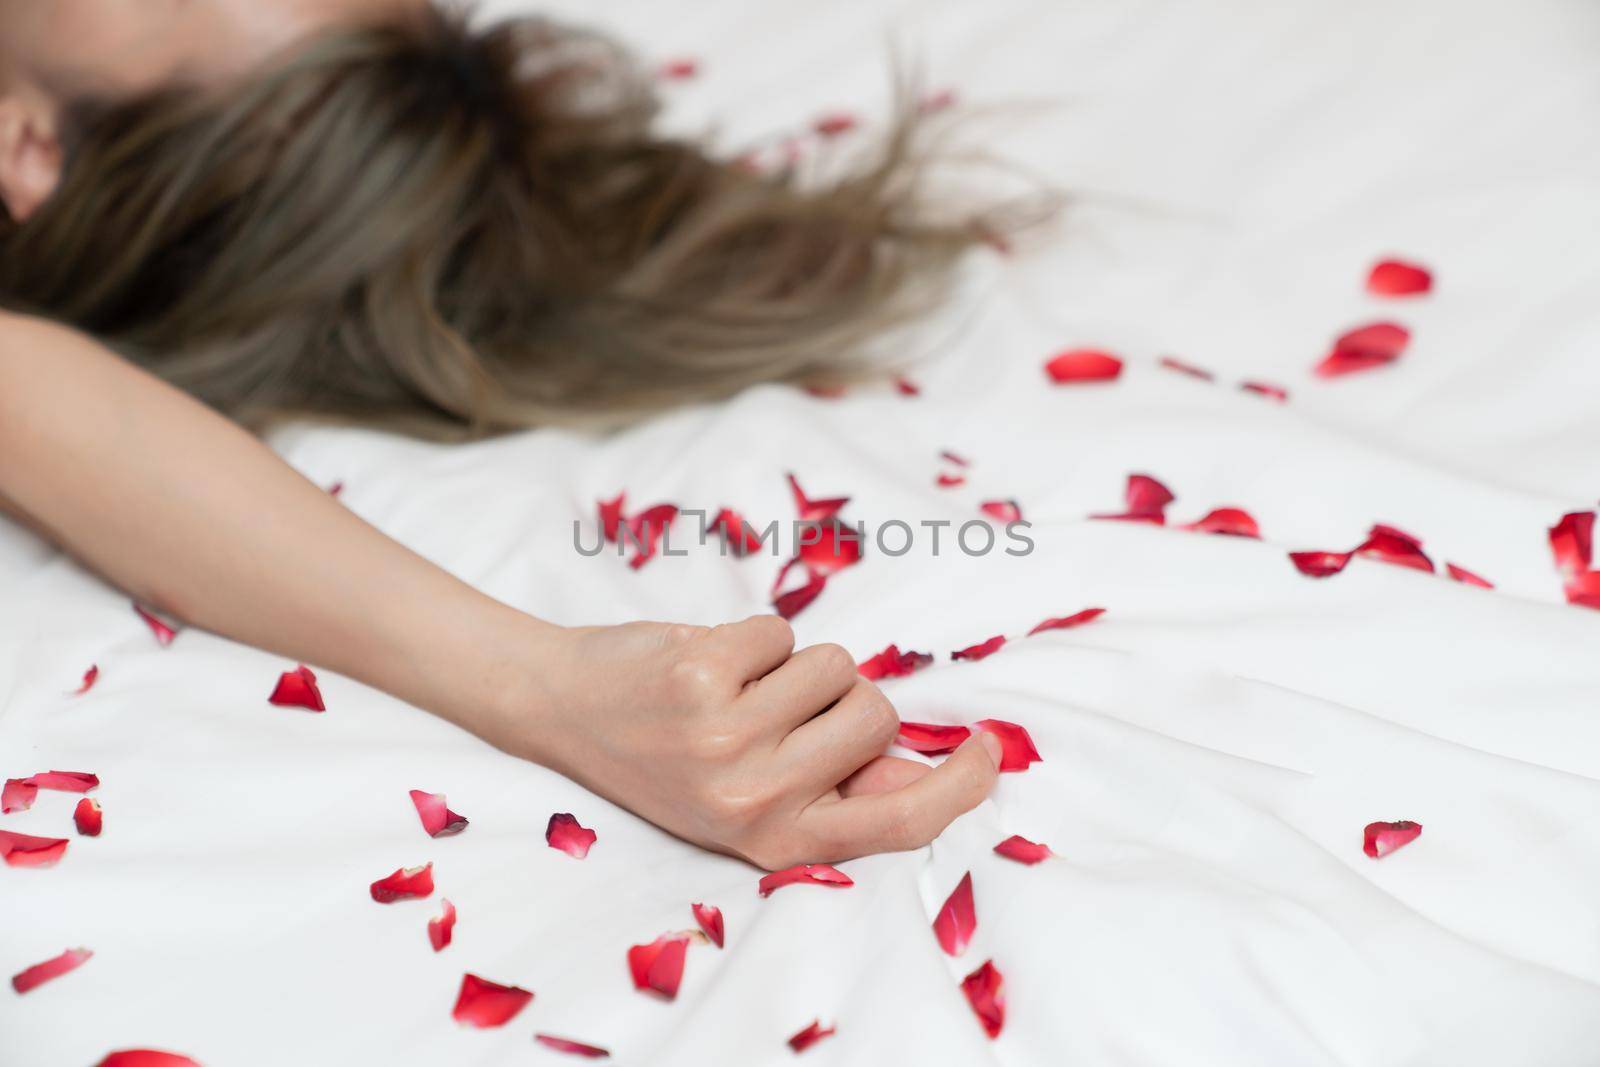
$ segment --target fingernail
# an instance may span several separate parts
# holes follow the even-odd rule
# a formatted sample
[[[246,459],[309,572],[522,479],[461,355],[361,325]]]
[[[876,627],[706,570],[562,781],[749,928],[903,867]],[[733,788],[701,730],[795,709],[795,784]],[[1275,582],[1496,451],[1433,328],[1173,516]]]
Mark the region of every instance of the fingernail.
[[[1003,752],[1000,741],[992,734],[987,732],[981,732],[979,736],[979,742],[988,754],[997,770],[1001,764]]]

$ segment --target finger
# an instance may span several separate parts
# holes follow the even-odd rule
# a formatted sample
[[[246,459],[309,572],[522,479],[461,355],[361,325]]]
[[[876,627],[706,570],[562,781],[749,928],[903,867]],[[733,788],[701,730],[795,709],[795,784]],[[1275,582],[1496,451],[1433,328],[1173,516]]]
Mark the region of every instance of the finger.
[[[746,689],[744,699],[785,735],[824,710],[852,690],[859,678],[853,658],[840,645],[822,644],[801,649],[779,667]]]
[[[780,769],[811,791],[803,799],[810,802],[886,751],[898,732],[899,720],[891,703],[872,682],[857,676],[852,687],[825,712],[799,725],[778,745],[777,756]]]
[[[794,634],[789,622],[775,615],[756,615],[741,621],[716,626],[705,637],[706,646],[731,665],[742,682],[750,682],[764,677],[789,659],[794,648]]]
[[[838,784],[838,793],[844,797],[883,793],[902,788],[930,773],[933,768],[927,764],[912,760],[888,756],[879,756]]]
[[[818,851],[830,862],[871,854],[909,850],[925,846],[958,816],[972,809],[986,797],[997,777],[1000,755],[999,744],[989,734],[980,734],[963,743],[944,762],[914,782],[890,792],[832,800],[820,800],[802,814],[801,825],[817,843]]]

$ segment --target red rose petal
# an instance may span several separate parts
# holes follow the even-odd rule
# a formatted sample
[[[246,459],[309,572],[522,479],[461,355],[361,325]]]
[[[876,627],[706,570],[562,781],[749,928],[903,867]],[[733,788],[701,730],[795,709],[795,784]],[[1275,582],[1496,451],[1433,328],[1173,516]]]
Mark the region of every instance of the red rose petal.
[[[980,505],[980,511],[986,515],[999,521],[1009,523],[1022,521],[1022,515],[1019,504],[1014,500],[995,500],[985,502]]]
[[[1494,587],[1492,583],[1471,571],[1452,562],[1446,562],[1447,573],[1450,578],[1456,581],[1486,589],[1493,589]]]
[[[805,566],[812,577],[826,578],[860,561],[863,553],[862,538],[858,529],[847,526],[835,519],[828,519],[802,528],[799,533],[796,560]]]
[[[58,956],[27,968],[10,979],[13,987],[18,994],[23,994],[47,982],[63,975],[75,969],[92,957],[93,951],[84,948],[66,950]]]
[[[972,734],[967,726],[950,726],[911,722],[902,722],[895,741],[904,747],[928,755],[938,755],[952,752]]]
[[[858,673],[864,678],[871,680],[906,676],[933,663],[932,654],[909,651],[902,653],[896,644],[890,644],[882,651],[858,664]]]
[[[1422,827],[1419,823],[1407,820],[1392,822],[1376,822],[1368,824],[1364,829],[1363,850],[1368,856],[1375,859],[1380,858],[1408,844],[1421,835]]]
[[[695,903],[691,905],[693,914],[700,928],[715,945],[720,948],[724,946],[724,920],[720,909],[714,906]]]
[[[79,687],[70,694],[76,696],[85,694],[93,687],[97,680],[99,675],[99,669],[97,665],[93,665],[84,673]]]
[[[653,991],[670,1000],[676,996],[684,969],[689,937],[667,933],[648,944],[630,946],[627,957],[635,988],[640,991]]]
[[[1054,855],[1048,847],[1041,843],[1036,843],[1018,835],[1014,835],[997,844],[993,851],[1004,857],[1026,865],[1034,865]]]
[[[437,838],[458,833],[469,825],[469,820],[448,808],[445,794],[435,794],[412,788],[409,793],[425,831],[431,837]]]
[[[1148,475],[1135,473],[1128,476],[1124,492],[1126,512],[1118,514],[1096,514],[1089,516],[1094,519],[1148,522],[1158,524],[1165,523],[1164,508],[1176,498],[1162,482]]]
[[[785,619],[792,619],[820,595],[826,583],[826,577],[822,575],[811,575],[805,585],[798,588],[774,597],[772,605],[776,614]]]
[[[1073,628],[1087,623],[1096,619],[1105,613],[1106,609],[1101,607],[1090,607],[1068,616],[1047,618],[1028,631],[1028,636],[1052,630]]]
[[[994,966],[992,961],[987,961],[962,981],[961,988],[987,1034],[991,1039],[1000,1035],[1004,1022],[1004,1007],[1003,976]]]
[[[169,646],[175,638],[177,630],[143,606],[135,602],[132,607],[142,620],[146,623],[160,646],[165,647]]]
[[[1164,356],[1159,359],[1159,364],[1162,368],[1170,370],[1204,381],[1213,381],[1215,377],[1213,373],[1203,368],[1171,356]]]
[[[1562,516],[1558,523],[1548,530],[1548,538],[1558,571],[1569,577],[1587,571],[1592,563],[1593,529],[1596,517],[1594,512],[1572,512]]]
[[[916,397],[921,395],[921,388],[914,382],[904,377],[896,377],[894,380],[894,385],[896,389],[901,395],[909,397]]]
[[[68,840],[63,838],[46,838],[0,830],[0,857],[8,866],[41,868],[55,865],[66,851]]]
[[[805,494],[794,475],[790,473],[786,477],[791,489],[799,519],[803,521],[820,521],[835,517],[842,508],[849,503],[850,497],[812,499]]]
[[[820,1020],[814,1020],[813,1022],[789,1038],[787,1042],[796,1054],[804,1051],[819,1041],[836,1033],[836,1028],[832,1027],[826,1028],[821,1027]]]
[[[605,541],[615,543],[619,539],[623,518],[623,512],[625,501],[625,493],[620,493],[614,500],[597,502],[597,506],[600,525]]]
[[[37,773],[28,780],[39,789],[76,793],[87,793],[100,785],[98,777],[92,773],[51,770]]]
[[[109,1054],[98,1063],[95,1067],[202,1067],[197,1061],[179,1054],[157,1050],[137,1049],[115,1051]]]
[[[1281,386],[1259,381],[1245,381],[1240,383],[1241,390],[1262,396],[1280,403],[1288,401],[1288,390]]]
[[[583,827],[571,813],[556,813],[551,815],[547,824],[546,839],[548,847],[562,851],[576,859],[583,859],[597,839],[596,831]]]
[[[943,488],[949,488],[960,487],[966,483],[966,477],[963,475],[942,473],[937,476],[936,481],[937,486]]]
[[[940,457],[946,461],[958,466],[965,468],[970,466],[970,461],[960,455],[949,450],[940,451]]]
[[[740,557],[759,552],[763,544],[761,537],[750,525],[739,512],[724,507],[718,513],[708,529],[719,534],[734,556]]]
[[[852,886],[854,881],[846,874],[827,864],[802,864],[765,875],[758,883],[758,889],[761,896],[766,897],[778,889],[791,884],[806,883],[841,888]]]
[[[536,1032],[534,1040],[556,1051],[584,1057],[600,1059],[609,1057],[609,1052],[604,1048],[556,1036]]]
[[[521,1012],[533,998],[533,993],[515,986],[505,986],[466,972],[463,978],[452,1014],[456,1022],[478,1028],[490,1028],[503,1026]]]
[[[967,872],[947,899],[936,916],[932,926],[941,948],[950,956],[960,956],[967,949],[977,924],[973,895],[971,873]]]
[[[657,76],[663,80],[678,81],[694,78],[699,72],[698,60],[691,58],[678,58],[665,61],[657,68]]]
[[[1432,284],[1432,275],[1426,268],[1396,259],[1385,259],[1375,264],[1371,269],[1366,282],[1366,290],[1373,295],[1394,297],[1424,294],[1430,291]]]
[[[1565,596],[1569,603],[1591,608],[1600,608],[1600,571],[1588,571],[1569,579],[1565,585]]]
[[[1300,572],[1314,578],[1324,578],[1338,573],[1345,568],[1354,553],[1348,552],[1312,551],[1289,552],[1289,558]]]
[[[268,702],[276,706],[298,707],[317,712],[326,711],[314,673],[305,665],[298,665],[294,670],[282,672],[275,688],[268,698]]]
[[[856,128],[858,124],[858,120],[853,114],[841,111],[829,113],[819,117],[812,124],[813,131],[821,137],[828,138],[839,136]]]
[[[629,567],[639,569],[656,555],[658,544],[680,512],[676,505],[668,504],[657,504],[626,520],[627,527],[631,534],[632,543],[638,546],[635,556],[629,562]]]
[[[29,810],[37,797],[38,787],[31,779],[7,779],[0,791],[0,813],[10,813]]]
[[[452,943],[453,929],[457,919],[457,911],[454,905],[447,899],[441,897],[442,913],[439,917],[429,919],[427,923],[427,932],[430,943],[435,953]]]
[[[974,661],[983,659],[997,652],[1006,642],[1005,636],[997,635],[980,643],[958,650],[952,651],[951,660],[965,660]]]
[[[1332,349],[1313,370],[1318,377],[1328,378],[1363,371],[1394,362],[1402,354],[1410,339],[1410,332],[1403,326],[1388,322],[1378,322],[1354,329],[1337,338]]]
[[[1356,554],[1384,562],[1413,568],[1433,573],[1434,566],[1430,558],[1422,551],[1420,540],[1405,532],[1389,526],[1379,524],[1372,527],[1366,541],[1354,550]]]
[[[83,836],[95,837],[101,834],[103,826],[103,812],[99,803],[92,798],[84,797],[77,804],[74,811],[74,822],[78,833]]]
[[[847,395],[847,389],[844,385],[832,384],[811,384],[803,387],[805,392],[811,396],[819,399],[832,400],[840,399]]]
[[[398,900],[426,898],[433,892],[434,886],[430,862],[420,866],[398,869],[390,875],[372,883],[370,887],[370,893],[373,900],[382,903],[390,903]]]
[[[1196,522],[1182,525],[1181,529],[1211,534],[1260,539],[1258,524],[1248,512],[1238,508],[1225,507],[1212,510]]]
[[[1073,349],[1058,353],[1045,364],[1045,372],[1054,383],[1061,384],[1110,381],[1119,377],[1123,367],[1122,360],[1111,353],[1093,349]]]
[[[996,719],[986,719],[973,724],[972,730],[991,733],[1002,743],[1002,758],[999,768],[1000,772],[1024,772],[1033,762],[1042,762],[1042,758],[1035,747],[1027,730],[1018,724]]]

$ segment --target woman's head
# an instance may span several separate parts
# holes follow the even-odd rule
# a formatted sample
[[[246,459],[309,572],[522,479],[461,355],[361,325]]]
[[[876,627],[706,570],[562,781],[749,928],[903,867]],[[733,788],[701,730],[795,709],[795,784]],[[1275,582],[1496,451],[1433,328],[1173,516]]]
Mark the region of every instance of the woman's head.
[[[873,165],[813,190],[710,157],[700,146],[652,133],[656,104],[650,83],[618,48],[597,36],[532,19],[472,30],[460,20],[413,8],[407,16],[365,19],[310,37],[267,64],[241,53],[248,78],[182,79],[168,73],[126,96],[85,93],[59,110],[67,147],[55,193],[0,228],[0,301],[79,326],[220,409],[255,423],[286,414],[330,415],[442,433],[479,433],[549,421],[618,419],[686,400],[719,397],[758,380],[826,380],[851,364],[869,337],[934,297],[953,257],[973,239],[967,224],[934,224],[923,216],[908,121],[892,130]]]

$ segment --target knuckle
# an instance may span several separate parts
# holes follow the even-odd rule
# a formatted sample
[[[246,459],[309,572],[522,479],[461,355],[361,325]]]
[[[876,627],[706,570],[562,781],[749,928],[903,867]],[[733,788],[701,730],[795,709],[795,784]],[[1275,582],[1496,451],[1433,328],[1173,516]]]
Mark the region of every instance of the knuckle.
[[[738,756],[742,749],[742,740],[729,732],[707,729],[702,729],[695,732],[689,743],[691,755],[702,763],[720,764],[730,762]]]
[[[864,697],[861,715],[864,731],[869,741],[881,747],[886,746],[894,740],[899,731],[900,721],[894,708],[876,687],[866,682],[871,691]]]
[[[843,646],[833,643],[826,643],[813,646],[813,653],[819,673],[829,679],[854,677],[857,672],[856,664],[852,656]]]
[[[671,683],[679,695],[694,699],[706,697],[721,692],[724,680],[724,671],[721,665],[709,657],[698,655],[686,655],[675,659],[670,668]]]
[[[767,635],[776,643],[785,643],[792,649],[795,638],[793,627],[788,621],[775,614],[766,614],[751,617],[747,622],[752,625],[764,629]]]

